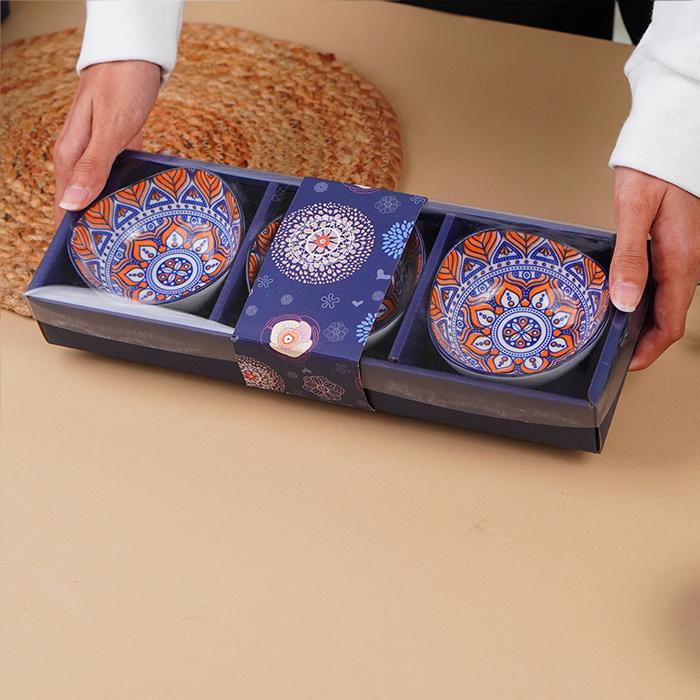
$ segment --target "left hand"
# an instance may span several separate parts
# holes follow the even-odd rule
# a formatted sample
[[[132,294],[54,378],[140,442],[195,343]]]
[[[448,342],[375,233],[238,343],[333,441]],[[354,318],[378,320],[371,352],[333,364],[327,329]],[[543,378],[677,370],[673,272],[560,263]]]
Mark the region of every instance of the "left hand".
[[[651,236],[652,275],[655,286],[653,302],[630,364],[630,370],[640,370],[649,366],[671,345],[684,335],[686,317],[700,278],[700,198],[665,181],[625,167],[617,167],[615,179],[615,215],[617,239],[609,276],[612,303],[620,310],[629,312],[635,309],[640,301],[648,275],[647,242]]]
[[[115,61],[88,66],[82,71],[73,102],[53,151],[56,186],[56,200],[54,215],[56,229],[60,223],[66,210],[76,211],[85,207],[98,196],[106,181],[115,158],[125,148],[141,149],[142,140],[141,130],[157,98],[161,82],[161,67],[152,63],[143,61]]]

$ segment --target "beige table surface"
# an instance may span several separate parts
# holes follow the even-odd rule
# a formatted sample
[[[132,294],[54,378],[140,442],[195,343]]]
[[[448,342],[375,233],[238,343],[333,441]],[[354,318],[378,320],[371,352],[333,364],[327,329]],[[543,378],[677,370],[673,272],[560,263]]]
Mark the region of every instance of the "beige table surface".
[[[578,453],[408,419],[337,408],[218,381],[46,345],[33,321],[2,312],[1,398],[2,636],[0,692],[9,699],[319,698],[698,699],[700,690],[700,295],[692,307],[686,336],[649,370],[629,376],[602,456]],[[189,3],[186,20],[226,22],[335,53],[381,89],[399,114],[406,165],[399,189],[444,200],[611,228],[611,173],[605,163],[630,102],[622,66],[631,49],[612,43],[446,15],[385,3],[256,1]],[[15,3],[2,31],[2,41],[82,24],[82,3]]]

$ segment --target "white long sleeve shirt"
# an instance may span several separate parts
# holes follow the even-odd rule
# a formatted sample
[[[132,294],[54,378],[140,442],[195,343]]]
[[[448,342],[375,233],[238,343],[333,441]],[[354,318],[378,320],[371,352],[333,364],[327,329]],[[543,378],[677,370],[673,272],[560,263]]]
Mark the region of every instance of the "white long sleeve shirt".
[[[632,110],[622,129],[610,160],[611,166],[627,166],[654,176],[676,185],[700,197],[700,0],[665,0],[655,3],[652,23],[625,66],[632,92]]]
[[[670,182],[700,197],[700,0],[664,0],[655,4],[652,23],[624,68],[632,89],[632,110],[622,129],[610,160],[610,166],[627,166]],[[87,2],[87,18],[84,41],[77,67],[79,71],[94,63],[124,60],[146,60],[161,66],[163,84],[175,66],[184,0],[103,0]]]
[[[105,0],[99,1],[88,1],[85,32],[77,67],[78,73],[91,64],[128,60],[144,60],[161,66],[163,85],[176,65],[177,49],[182,22],[184,0]]]

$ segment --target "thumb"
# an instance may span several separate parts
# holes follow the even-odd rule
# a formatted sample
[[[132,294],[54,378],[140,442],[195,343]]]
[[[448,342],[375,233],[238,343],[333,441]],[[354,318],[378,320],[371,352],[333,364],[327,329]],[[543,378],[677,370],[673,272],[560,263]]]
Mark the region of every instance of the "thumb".
[[[113,158],[98,157],[88,151],[75,164],[70,182],[64,191],[58,207],[71,211],[76,211],[87,207],[101,192],[106,182]]]
[[[86,149],[74,166],[69,183],[63,192],[59,207],[66,210],[75,211],[85,208],[98,197],[105,185],[112,165],[116,157],[123,149],[124,145],[121,140],[106,137],[94,132]],[[130,147],[140,147],[142,143],[142,137],[140,132],[128,145]]]
[[[662,188],[658,187],[659,181],[645,174],[626,168],[618,167],[616,171],[615,184],[615,216],[617,236],[609,277],[611,300],[615,307],[624,312],[633,312],[640,302],[648,274],[647,238],[662,199]]]

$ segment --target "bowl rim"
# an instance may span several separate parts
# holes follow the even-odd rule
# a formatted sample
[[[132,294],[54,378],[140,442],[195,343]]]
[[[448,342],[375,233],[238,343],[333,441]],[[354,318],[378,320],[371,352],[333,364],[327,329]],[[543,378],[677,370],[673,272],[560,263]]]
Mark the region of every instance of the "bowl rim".
[[[270,220],[254,235],[247,249],[246,257],[245,272],[246,286],[249,293],[252,291],[257,275],[251,284],[250,280],[249,265],[251,257],[258,243],[260,235],[271,226],[276,223],[280,224],[284,218],[284,213]],[[263,262],[269,252],[269,247],[263,258]],[[270,245],[271,246],[274,239],[274,235]],[[275,231],[275,237],[277,232]]]
[[[384,321],[380,326],[373,325],[370,335],[386,331],[398,321],[406,311],[418,286],[426,266],[426,249],[424,240],[416,221],[412,228],[409,237],[415,233],[418,243],[418,252],[417,259],[419,262],[419,268],[413,284],[412,292],[403,300],[403,308],[397,307],[399,310],[394,317]],[[400,256],[390,282],[390,286],[394,278],[403,258],[403,252]],[[409,243],[407,238],[405,246]]]
[[[611,316],[608,281],[608,274],[600,263],[590,256],[566,243],[561,242],[540,232],[522,231],[511,229],[489,227],[475,231],[461,238],[446,251],[437,267],[428,291],[427,318],[429,335],[433,345],[443,359],[458,372],[471,376],[493,380],[516,382],[531,379],[540,378],[544,381],[547,377],[561,374],[568,369],[569,363],[571,369],[584,358],[603,333]],[[470,238],[490,232],[504,234],[513,233],[529,235],[541,240],[552,241],[584,258],[589,260],[605,275],[605,289],[609,293],[604,312],[599,317],[598,324],[585,342],[578,346],[573,353],[542,369],[529,372],[524,372],[517,367],[519,371],[500,374],[464,365],[459,358],[449,354],[441,345],[436,336],[439,332],[434,328],[435,323],[431,315],[431,306],[430,297],[437,284],[437,278],[451,253],[461,247]],[[545,264],[537,261],[532,263],[547,272]],[[489,270],[493,266],[491,262],[485,270]],[[556,269],[562,269],[557,263]]]

